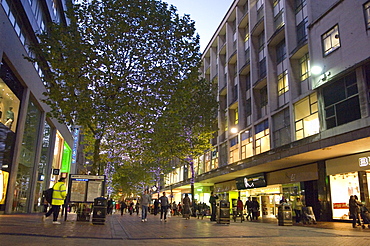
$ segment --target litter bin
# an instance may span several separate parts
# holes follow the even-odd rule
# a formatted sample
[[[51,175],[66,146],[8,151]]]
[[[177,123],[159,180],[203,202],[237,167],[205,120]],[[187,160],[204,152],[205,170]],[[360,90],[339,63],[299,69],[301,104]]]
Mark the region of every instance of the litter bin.
[[[99,197],[94,199],[93,214],[92,219],[92,223],[95,224],[101,224],[101,225],[105,224],[105,220],[107,211],[107,199],[103,197]]]
[[[289,205],[280,205],[278,208],[278,225],[280,226],[289,225],[293,225],[292,211],[292,207]]]
[[[226,224],[230,224],[230,203],[226,200],[219,200],[216,205],[217,206],[216,215],[216,222],[220,224],[221,223]]]

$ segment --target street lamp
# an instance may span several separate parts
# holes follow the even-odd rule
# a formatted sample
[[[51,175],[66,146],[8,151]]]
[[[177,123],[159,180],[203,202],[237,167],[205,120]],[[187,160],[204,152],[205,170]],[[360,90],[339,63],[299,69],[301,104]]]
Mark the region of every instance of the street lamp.
[[[232,127],[230,130],[230,132],[234,134],[238,132],[238,131],[237,127]]]

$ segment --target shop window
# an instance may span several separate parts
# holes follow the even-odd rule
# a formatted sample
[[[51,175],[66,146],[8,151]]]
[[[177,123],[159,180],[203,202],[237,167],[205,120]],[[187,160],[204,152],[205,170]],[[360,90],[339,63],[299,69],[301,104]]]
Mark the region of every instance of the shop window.
[[[266,120],[261,123],[255,126],[255,148],[256,154],[259,154],[266,151],[270,150],[270,143],[269,128],[268,121]]]
[[[356,74],[354,72],[338,80],[331,84],[323,88],[323,93],[325,108],[325,116],[327,130],[328,129],[335,127],[361,118],[360,106],[358,92]]]
[[[34,207],[34,211],[37,212],[43,212],[43,208],[42,193],[43,190],[47,189],[46,184],[46,176],[47,178],[49,174],[48,171],[47,166],[49,159],[50,144],[51,136],[51,132],[52,130],[50,126],[47,122],[46,123],[45,121],[43,134],[41,151],[40,160],[38,164],[38,170],[36,188],[36,195]]]
[[[333,219],[343,219],[341,220],[349,219],[348,212],[349,207],[348,205],[349,199],[351,195],[357,195],[358,198],[360,198],[360,190],[358,172],[352,172],[348,173],[330,175],[330,181],[331,197],[332,205]]]
[[[248,158],[249,157],[253,156],[253,140],[251,132],[251,130],[245,130],[241,135],[241,158],[244,159]]]
[[[286,109],[281,112],[273,116],[273,138],[274,146],[277,147],[287,144],[291,142],[290,124],[290,120],[289,109]]]
[[[12,131],[16,132],[20,102],[19,98],[21,98],[23,89],[13,73],[7,65],[4,63],[1,64],[0,77],[0,122]]]
[[[333,52],[334,51],[340,48],[340,38],[338,25],[335,25],[335,26],[325,33],[322,36],[323,55],[326,56]]]
[[[34,169],[39,167],[35,164],[36,158],[36,151],[38,143],[38,138],[39,134],[38,129],[40,128],[41,118],[41,111],[37,108],[36,104],[30,101],[28,106],[27,111],[24,133],[22,143],[18,169],[17,172],[17,177],[15,189],[14,205],[13,210],[19,212],[27,212],[28,204],[30,202],[34,205],[34,201],[30,201],[29,200],[29,196],[31,193],[32,184],[34,180],[33,177]]]

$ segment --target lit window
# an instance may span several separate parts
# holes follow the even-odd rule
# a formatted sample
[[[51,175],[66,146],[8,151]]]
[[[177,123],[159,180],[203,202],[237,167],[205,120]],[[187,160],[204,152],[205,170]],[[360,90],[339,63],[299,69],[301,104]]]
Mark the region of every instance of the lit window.
[[[284,72],[278,75],[278,95],[280,96],[287,92],[288,92],[289,88],[288,81],[288,77],[287,70],[284,71]]]
[[[234,125],[237,125],[239,122],[239,116],[238,109],[237,107],[234,111]]]
[[[299,62],[300,64],[300,80],[302,81],[306,80],[309,76],[309,54],[307,53],[301,58]]]
[[[330,29],[329,31],[322,35],[322,40],[324,56],[326,56],[334,51],[339,48],[340,48],[340,39],[338,25],[337,25]]]
[[[297,140],[319,133],[319,128],[320,128],[318,112],[317,94],[314,93],[309,96],[301,100],[294,105],[295,129],[295,136]]]
[[[268,122],[267,120],[255,126],[255,133],[256,131],[255,138],[255,146],[256,154],[259,154],[266,151],[270,150],[270,144],[269,129]]]
[[[245,130],[241,135],[241,158],[244,159],[252,156],[253,154],[253,140],[251,132],[251,130]]]

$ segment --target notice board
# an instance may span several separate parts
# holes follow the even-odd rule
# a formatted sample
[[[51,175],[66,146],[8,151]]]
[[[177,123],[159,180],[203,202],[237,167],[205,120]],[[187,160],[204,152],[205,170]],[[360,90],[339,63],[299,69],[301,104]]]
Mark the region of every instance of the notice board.
[[[70,174],[69,183],[69,192],[68,190],[69,198],[69,202],[94,202],[94,199],[98,197],[104,196],[105,192],[105,175],[100,176],[88,175],[82,175]]]

